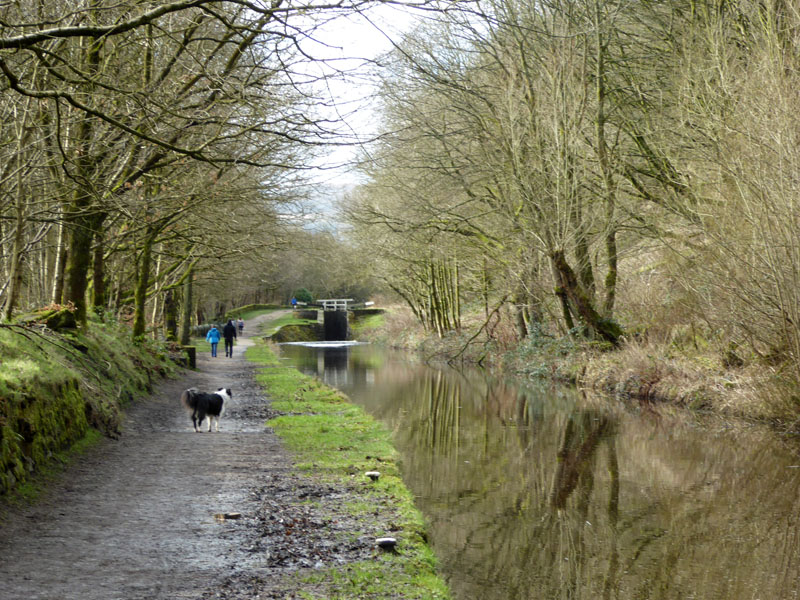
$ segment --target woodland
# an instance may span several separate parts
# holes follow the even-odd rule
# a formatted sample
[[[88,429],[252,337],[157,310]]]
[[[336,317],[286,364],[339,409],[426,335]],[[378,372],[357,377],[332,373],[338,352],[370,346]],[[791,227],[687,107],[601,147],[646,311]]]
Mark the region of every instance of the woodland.
[[[800,369],[798,205],[800,12],[794,2],[737,0],[644,2],[487,0],[467,10],[449,11],[419,26],[384,60],[378,86],[386,134],[372,149],[363,166],[369,180],[351,194],[345,209],[362,243],[379,248],[384,282],[409,303],[420,320],[441,335],[460,326],[459,314],[465,309],[486,318],[474,322],[507,347],[526,346],[525,357],[563,336],[593,340],[596,347],[611,349],[629,368],[601,366],[595,378],[630,379],[645,396],[657,381],[686,368],[720,390],[736,390],[772,403],[772,408],[752,411],[795,420]],[[696,387],[697,381],[675,377],[674,386]],[[691,392],[683,401],[705,403]]]
[[[304,52],[303,44],[320,25],[358,10],[359,2],[345,4],[183,0],[168,2],[84,0],[46,1],[0,2],[0,52],[2,132],[0,143],[0,247],[2,316],[7,322],[15,313],[45,306],[69,307],[83,326],[92,313],[114,316],[131,324],[133,335],[174,335],[175,314],[200,322],[218,316],[228,306],[290,298],[305,263],[313,263],[306,253],[287,250],[314,246],[319,252],[336,243],[328,233],[305,230],[307,198],[314,193],[308,167],[320,149],[353,143],[325,113],[331,101],[323,95],[325,79],[345,75],[334,66],[319,70],[323,60]]]
[[[285,301],[302,285],[318,297],[392,297],[406,304],[421,327],[434,337],[501,338],[503,350],[533,339],[572,337],[612,351],[637,343],[647,355],[689,355],[729,371],[746,369],[779,385],[782,400],[795,412],[800,361],[800,204],[800,11],[786,0],[542,0],[490,0],[435,2],[341,2],[28,0],[0,3],[0,112],[0,249],[2,318],[48,305],[73,307],[80,324],[94,311],[130,322],[134,335],[175,336],[175,321],[197,323],[245,303]],[[406,6],[418,19],[386,54],[362,62],[357,76],[373,85],[378,131],[364,139],[333,118],[327,80],[355,76],[303,48],[322,24],[383,5]],[[311,206],[319,194],[310,166],[324,153],[341,146],[358,146],[359,181],[337,207],[337,228],[315,221]]]

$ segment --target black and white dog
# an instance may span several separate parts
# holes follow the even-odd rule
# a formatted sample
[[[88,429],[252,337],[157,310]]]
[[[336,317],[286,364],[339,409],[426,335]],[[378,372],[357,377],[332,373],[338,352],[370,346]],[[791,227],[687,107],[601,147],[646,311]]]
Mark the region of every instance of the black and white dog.
[[[219,432],[219,420],[225,409],[225,405],[231,398],[231,389],[221,388],[212,393],[207,393],[201,392],[195,388],[191,388],[184,391],[181,397],[181,401],[187,410],[191,411],[192,421],[196,432],[200,432],[203,420],[208,416],[208,431],[211,432],[213,421],[216,421],[216,431]]]

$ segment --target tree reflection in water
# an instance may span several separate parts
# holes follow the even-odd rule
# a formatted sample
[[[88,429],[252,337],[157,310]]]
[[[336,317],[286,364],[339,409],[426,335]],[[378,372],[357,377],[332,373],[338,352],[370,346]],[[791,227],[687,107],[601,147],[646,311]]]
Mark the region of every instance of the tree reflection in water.
[[[366,349],[353,349],[347,367],[351,371],[343,390],[394,430],[396,444],[403,457],[404,477],[430,522],[432,543],[457,599],[682,599],[797,598],[800,594],[800,472],[796,449],[755,426],[731,433],[725,427],[629,413],[612,400],[587,400],[573,390],[545,386],[529,390],[490,380],[479,374],[436,370],[402,361],[387,361],[370,354],[357,355]]]

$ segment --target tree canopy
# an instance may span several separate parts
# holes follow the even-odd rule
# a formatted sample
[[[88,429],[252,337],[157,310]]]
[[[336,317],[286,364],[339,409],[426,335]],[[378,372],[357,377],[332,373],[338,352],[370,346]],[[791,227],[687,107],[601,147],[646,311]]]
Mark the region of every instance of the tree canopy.
[[[324,70],[309,68],[323,58],[310,54],[304,44],[322,24],[379,2],[314,3],[280,1],[190,0],[172,2],[87,0],[81,3],[58,1],[6,3],[0,9],[0,85],[3,91],[0,106],[6,126],[0,134],[0,235],[5,278],[0,293],[5,319],[19,307],[52,303],[72,305],[83,323],[88,309],[132,312],[135,334],[144,332],[148,301],[156,313],[166,291],[179,289],[190,272],[199,282],[226,280],[271,257],[299,228],[303,199],[309,196],[309,169],[315,153],[331,145],[347,143],[327,109],[323,79],[339,74],[335,66]]]
[[[407,301],[424,325],[440,334],[461,327],[461,309],[512,315],[519,340],[533,332],[578,332],[614,345],[631,332],[671,340],[703,338],[726,347],[745,347],[760,359],[800,365],[800,316],[797,190],[798,15],[783,1],[621,3],[614,0],[408,2],[427,16],[387,54],[362,62],[374,66],[381,132],[362,148],[364,183],[347,195],[348,240],[305,229],[304,202],[315,196],[309,175],[321,151],[358,141],[358,133],[344,137],[324,83],[343,72],[335,63],[318,70],[306,44],[324,23],[380,5],[382,1],[310,2],[231,0],[136,1],[6,2],[0,9],[0,112],[6,126],[0,132],[0,298],[5,319],[19,309],[51,303],[73,305],[81,323],[90,309],[129,317],[138,336],[194,284],[216,303],[289,297],[296,288],[364,295],[380,285]],[[335,251],[348,258],[336,273],[304,257]],[[287,275],[286,264],[304,270],[305,281]]]
[[[380,97],[386,133],[364,159],[368,181],[350,196],[348,214],[361,238],[376,247],[397,291],[416,309],[439,302],[430,267],[444,260],[458,262],[464,298],[486,306],[508,306],[515,314],[520,339],[533,329],[554,333],[581,330],[593,338],[616,343],[627,330],[670,340],[700,333],[705,340],[748,348],[755,355],[800,364],[798,257],[795,244],[797,143],[797,47],[798,15],[782,1],[627,3],[605,0],[488,0],[437,15],[414,30],[382,62]]]

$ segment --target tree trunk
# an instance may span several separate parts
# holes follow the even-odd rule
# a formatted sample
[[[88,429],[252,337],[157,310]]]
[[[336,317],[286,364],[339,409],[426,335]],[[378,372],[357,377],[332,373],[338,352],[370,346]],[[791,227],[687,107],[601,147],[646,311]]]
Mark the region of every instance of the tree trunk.
[[[530,333],[526,307],[526,301],[527,295],[521,284],[518,284],[512,294],[510,299],[514,312],[514,318],[518,339],[521,340],[525,339]]]
[[[576,257],[577,269],[580,283],[592,302],[595,296],[595,289],[594,272],[589,247],[586,230],[587,224],[578,198],[572,198],[573,207],[572,214],[573,225],[576,231],[576,236],[574,246],[574,256]]]
[[[436,283],[436,270],[432,259],[428,267],[428,283],[429,313],[429,317],[435,328],[438,337],[442,338],[444,333],[441,318],[441,311],[439,302],[438,291]]]
[[[9,321],[16,307],[22,283],[22,256],[24,248],[24,239],[23,235],[25,222],[22,190],[18,187],[17,193],[16,216],[14,239],[13,247],[10,258],[10,264],[6,300],[4,304],[1,317],[3,321]],[[18,186],[22,184],[18,177]]]
[[[188,345],[190,341],[192,308],[193,302],[193,265],[189,265],[184,283],[183,300],[183,304],[181,318],[181,324],[180,341],[181,345]]]
[[[104,234],[102,230],[102,224],[106,217],[99,218],[95,230],[95,242],[93,250],[92,273],[92,306],[95,313],[101,316],[106,306],[106,291],[104,265],[104,253],[105,249],[104,238]]]
[[[9,259],[8,284],[5,301],[0,318],[4,321],[10,320],[18,302],[22,285],[22,273],[23,255],[25,248],[24,232],[25,228],[25,201],[24,192],[25,188],[23,179],[24,165],[23,155],[29,136],[26,126],[27,108],[30,104],[30,98],[17,129],[16,166],[15,192],[16,191],[14,240],[11,255]]]
[[[166,313],[167,309],[166,303],[167,301],[165,296],[159,303],[159,298],[162,286],[159,284],[162,271],[162,261],[163,253],[159,252],[155,265],[153,294],[154,298],[150,322],[153,332],[153,339],[158,339],[158,325],[161,320],[166,321],[167,317]],[[161,314],[158,313],[161,308]],[[165,331],[165,336],[167,335]]]
[[[618,271],[618,259],[616,239],[616,232],[614,228],[610,227],[606,235],[606,248],[608,265],[605,280],[605,299],[603,309],[603,313],[606,318],[612,318],[614,312]],[[613,212],[613,205],[609,205],[609,210]]]
[[[604,317],[611,318],[614,310],[618,269],[618,259],[616,237],[616,219],[615,215],[616,197],[616,184],[609,154],[605,128],[606,122],[606,97],[605,64],[607,44],[604,40],[599,3],[595,3],[595,42],[596,46],[595,69],[595,90],[596,108],[595,133],[595,147],[605,190],[606,212],[606,228],[605,241],[607,260],[607,271],[604,283],[605,297],[603,308]]]
[[[458,259],[453,259],[454,271],[453,275],[454,281],[454,322],[456,329],[460,331],[462,326],[461,319],[461,299],[460,294],[461,294],[459,277],[460,273]]]
[[[174,291],[172,289],[168,289],[165,294],[164,299],[164,333],[167,341],[176,341],[178,338],[178,304],[176,300]]]
[[[491,281],[490,276],[488,271],[488,267],[486,258],[484,257],[483,263],[482,278],[482,296],[484,307],[484,316],[488,319],[489,311],[489,293],[491,285]]]
[[[150,270],[151,254],[155,235],[152,227],[147,227],[144,242],[138,263],[137,276],[134,298],[134,318],[133,322],[132,335],[135,339],[143,336],[146,328],[146,304]]]
[[[550,257],[557,289],[562,291],[564,295],[562,302],[566,299],[587,328],[589,333],[593,337],[597,337],[616,345],[619,337],[622,333],[621,329],[612,321],[601,318],[588,295],[582,288],[574,272],[569,265],[562,250],[551,251]]]
[[[76,319],[79,324],[85,325],[87,317],[86,304],[86,295],[88,284],[88,273],[91,260],[91,251],[94,232],[92,211],[93,199],[89,186],[92,180],[94,160],[91,155],[91,139],[94,132],[94,118],[84,114],[79,123],[75,143],[76,152],[74,181],[76,186],[72,199],[65,212],[65,221],[68,225],[69,235],[69,250],[67,258],[65,284],[65,300],[74,304]],[[97,72],[100,62],[100,52],[103,42],[94,38],[88,38],[89,46],[86,50],[86,70],[89,75]]]
[[[565,291],[560,285],[556,284],[554,293],[558,298],[562,310],[562,314],[567,332],[569,332],[573,330],[575,326],[569,302],[569,300]],[[558,281],[559,279],[554,270],[554,278]]]
[[[57,305],[62,303],[64,293],[65,275],[65,271],[67,259],[66,230],[63,221],[59,223],[56,247],[56,255],[54,265],[53,283],[51,297],[51,302]]]
[[[66,264],[65,285],[65,300],[75,305],[77,322],[81,324],[86,324],[86,295],[88,284],[88,274],[90,263],[93,234],[90,229],[91,225],[90,220],[85,217],[84,213],[88,206],[87,195],[79,190],[75,195],[75,200],[71,206],[67,218],[70,238]]]

